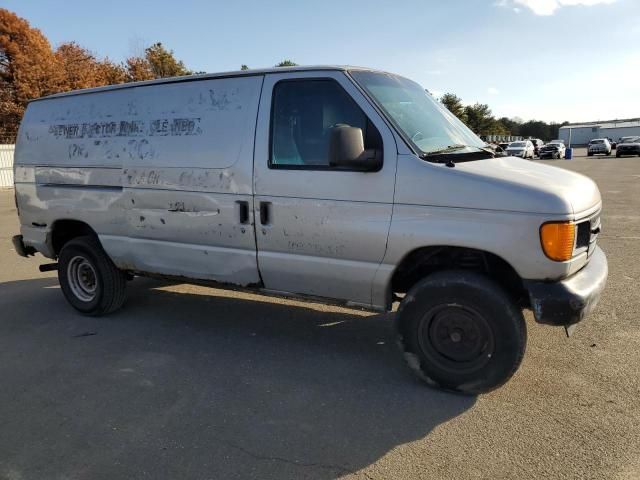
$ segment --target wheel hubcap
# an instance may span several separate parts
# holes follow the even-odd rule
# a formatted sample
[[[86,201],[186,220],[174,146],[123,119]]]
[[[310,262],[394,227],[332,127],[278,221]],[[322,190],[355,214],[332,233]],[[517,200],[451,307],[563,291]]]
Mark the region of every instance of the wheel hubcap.
[[[77,298],[85,302],[89,302],[95,298],[97,286],[97,276],[94,268],[90,262],[85,258],[81,256],[75,256],[70,261],[67,268],[67,276],[70,289]]]
[[[495,346],[493,333],[486,319],[473,309],[459,305],[443,305],[432,309],[423,316],[420,325],[419,339],[421,349],[427,358],[442,369],[456,373],[462,373],[479,369],[487,363],[493,354]]]

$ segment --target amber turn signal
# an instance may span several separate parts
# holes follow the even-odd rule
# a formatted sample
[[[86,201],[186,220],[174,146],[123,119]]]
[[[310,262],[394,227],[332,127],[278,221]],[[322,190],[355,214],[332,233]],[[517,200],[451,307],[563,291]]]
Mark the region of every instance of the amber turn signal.
[[[569,223],[562,223],[550,222],[542,225],[540,229],[540,234],[542,249],[547,257],[555,261],[566,261],[571,259],[573,253],[575,237],[575,224]]]

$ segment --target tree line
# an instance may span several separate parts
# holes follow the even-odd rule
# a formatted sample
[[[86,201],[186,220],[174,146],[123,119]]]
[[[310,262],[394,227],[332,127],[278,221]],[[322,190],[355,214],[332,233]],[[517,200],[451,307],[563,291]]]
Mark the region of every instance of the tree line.
[[[106,57],[102,58],[75,42],[65,42],[54,48],[40,30],[31,26],[28,21],[8,10],[0,8],[0,143],[14,143],[23,113],[29,100],[44,96],[72,90],[115,84],[202,73],[191,70],[159,41],[149,46],[139,55],[131,56],[123,62],[116,62]],[[284,60],[275,66],[296,66],[294,61]],[[248,65],[241,65],[242,70],[248,69]]]
[[[72,90],[115,84],[202,73],[191,70],[160,42],[154,43],[138,55],[131,56],[123,62],[116,62],[106,57],[102,58],[75,42],[65,42],[54,48],[40,30],[30,26],[29,22],[8,10],[0,8],[0,143],[13,143],[27,103],[31,100],[39,97]],[[540,138],[547,141],[558,137],[558,128],[566,124],[549,123],[538,121],[523,122],[517,119],[495,118],[487,104],[464,105],[461,99],[452,93],[446,93],[439,99],[447,108],[478,135],[509,135]],[[298,65],[291,60],[286,59],[274,66],[281,67]],[[242,64],[239,69],[246,70],[250,67]]]
[[[538,138],[548,141],[558,138],[559,128],[569,122],[557,123],[553,122],[549,123],[537,120],[532,120],[525,122],[518,119],[510,119],[506,117],[495,118],[487,104],[476,103],[472,105],[464,105],[461,98],[452,93],[445,93],[439,100],[459,119],[478,135],[507,135]]]

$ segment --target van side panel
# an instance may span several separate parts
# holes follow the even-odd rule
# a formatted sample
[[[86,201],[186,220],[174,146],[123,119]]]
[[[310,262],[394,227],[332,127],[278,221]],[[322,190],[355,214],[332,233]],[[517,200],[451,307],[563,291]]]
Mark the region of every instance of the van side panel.
[[[108,232],[117,235],[126,235],[122,181],[122,159],[116,155],[98,156],[88,149],[99,148],[98,139],[84,139],[80,125],[91,123],[86,115],[76,119],[73,100],[80,97],[69,97],[61,99],[31,102],[26,111],[19,130],[14,161],[16,198],[19,208],[22,235],[26,244],[34,247],[44,255],[51,258],[55,257],[51,242],[51,231],[56,220],[71,219],[89,224],[97,233]],[[68,130],[68,135],[62,135],[59,126],[65,122],[69,125],[76,124],[79,128],[73,131]]]
[[[399,157],[392,219],[386,253],[374,283],[378,295],[388,294],[394,270],[411,251],[424,247],[443,246],[471,248],[491,253],[505,260],[523,279],[557,279],[573,273],[571,262],[554,262],[545,257],[540,247],[539,232],[540,225],[547,221],[561,221],[572,220],[570,215],[539,214],[516,211],[477,209],[466,205],[493,202],[502,208],[525,209],[526,203],[499,203],[499,192],[506,198],[516,198],[515,194],[508,197],[508,189],[517,187],[498,183],[490,184],[492,178],[483,181],[476,176],[465,174],[463,163],[451,168],[426,162],[412,155],[404,155]],[[526,198],[527,191],[520,187],[517,195]],[[535,204],[535,197],[528,197],[530,204]],[[454,185],[455,193],[449,193]]]
[[[105,249],[119,267],[129,270],[215,280],[246,285],[259,282],[251,208],[249,219],[240,224],[240,202],[252,203],[252,165],[255,122],[263,76],[249,76],[152,85],[41,100],[30,104],[21,127],[16,155],[16,183],[24,241],[49,256],[53,254],[47,240],[52,224],[60,218],[85,221],[96,231]]]

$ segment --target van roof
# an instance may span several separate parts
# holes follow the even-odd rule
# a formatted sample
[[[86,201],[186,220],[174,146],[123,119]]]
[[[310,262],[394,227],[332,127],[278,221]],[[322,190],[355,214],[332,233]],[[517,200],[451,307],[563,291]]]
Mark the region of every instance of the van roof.
[[[262,75],[272,73],[294,72],[301,71],[343,71],[352,70],[379,71],[377,70],[363,67],[339,65],[322,65],[318,66],[275,67],[262,69],[254,69],[191,75],[176,77],[170,77],[151,80],[125,83],[97,87],[77,90],[49,95],[32,100],[35,101],[92,93],[131,88],[143,86],[173,83],[194,81],[210,79]]]

